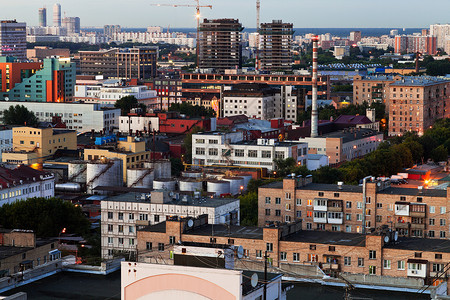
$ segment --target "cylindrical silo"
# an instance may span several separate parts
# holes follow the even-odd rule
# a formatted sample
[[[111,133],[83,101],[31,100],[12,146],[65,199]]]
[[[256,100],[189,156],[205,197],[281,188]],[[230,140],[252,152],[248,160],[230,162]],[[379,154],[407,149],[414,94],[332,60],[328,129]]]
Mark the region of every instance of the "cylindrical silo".
[[[201,178],[202,176],[202,172],[200,171],[183,171],[181,174],[182,177],[195,178]]]
[[[244,190],[247,190],[247,188],[249,181],[253,178],[252,174],[248,173],[244,173],[240,174],[236,174],[236,176],[243,178],[244,182]]]
[[[156,190],[164,190],[175,191],[175,189],[176,181],[172,178],[159,178],[153,180],[153,189]]]
[[[216,180],[220,180],[221,178],[225,176],[225,174],[224,173],[216,172],[207,172],[209,173],[205,173],[205,177],[208,179]]]
[[[68,165],[68,181],[73,182],[81,183],[84,184],[86,183],[87,161],[70,161]]]
[[[87,192],[92,193],[94,188],[98,186],[116,186],[123,187],[123,172],[122,168],[123,164],[121,159],[107,159],[105,160],[99,160],[87,163]]]
[[[216,196],[219,196],[225,194],[229,194],[230,192],[230,184],[228,181],[216,180],[211,180],[207,182],[207,192],[215,193]]]
[[[154,173],[153,169],[141,168],[135,168],[133,169],[127,169],[127,186],[130,187],[149,188],[153,188]]]
[[[179,190],[182,191],[189,191],[194,192],[198,191],[201,192],[202,190],[202,181],[194,178],[181,178],[179,182]]]
[[[232,195],[236,195],[237,194],[241,191],[241,186],[243,189],[244,181],[242,177],[235,177],[227,176],[222,178],[223,181],[228,181],[230,184],[230,192]]]
[[[154,169],[154,177],[155,179],[160,178],[169,178],[172,176],[171,173],[171,165],[170,160],[164,159],[161,159],[149,162],[145,162],[144,165],[145,168],[150,168]]]

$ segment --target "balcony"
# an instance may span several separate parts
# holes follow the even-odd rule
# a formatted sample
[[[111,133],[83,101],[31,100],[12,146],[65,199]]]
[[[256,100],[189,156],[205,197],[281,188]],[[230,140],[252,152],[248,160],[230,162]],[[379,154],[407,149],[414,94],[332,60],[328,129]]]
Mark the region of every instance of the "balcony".
[[[419,212],[411,211],[410,214],[411,217],[425,218],[426,216],[426,212]]]
[[[338,207],[333,207],[329,206],[328,209],[329,212],[342,212],[343,210],[342,206]]]
[[[339,264],[335,263],[325,263],[323,264],[322,265],[322,269],[325,270],[339,270]]]
[[[313,221],[316,223],[327,223],[327,219],[326,216],[322,217],[318,217],[314,216]]]
[[[404,229],[408,229],[410,227],[410,223],[408,222],[404,222],[400,223],[395,223],[395,228]]]
[[[331,224],[343,224],[343,218],[328,218],[328,223]]]
[[[314,210],[317,211],[327,211],[327,199],[315,199],[314,202]]]
[[[147,226],[151,223],[147,220],[145,221],[143,220],[136,220],[136,225],[139,226]]]
[[[411,229],[418,229],[425,230],[425,224],[416,224],[412,223],[411,225]]]

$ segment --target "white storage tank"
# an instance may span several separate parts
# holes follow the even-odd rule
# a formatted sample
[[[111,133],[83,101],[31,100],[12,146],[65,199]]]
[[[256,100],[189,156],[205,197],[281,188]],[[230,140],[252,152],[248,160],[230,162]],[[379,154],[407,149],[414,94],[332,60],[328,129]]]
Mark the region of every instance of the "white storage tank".
[[[253,177],[252,174],[248,173],[243,173],[241,174],[236,174],[236,176],[243,178],[244,182],[244,190],[247,190],[248,184]]]
[[[68,165],[68,181],[73,182],[81,183],[84,184],[86,183],[87,165],[88,161],[70,161]]]
[[[182,177],[193,178],[201,178],[202,176],[202,172],[200,171],[185,171],[181,172],[181,174]]]
[[[221,180],[225,175],[224,173],[216,172],[208,172],[210,173],[205,173],[205,177],[208,179],[217,180]]]
[[[244,185],[244,181],[242,177],[235,177],[227,176],[222,178],[223,181],[226,181],[230,183],[230,193],[233,195],[239,194],[241,191],[241,186],[243,189]]]
[[[203,187],[203,182],[200,180],[193,178],[181,178],[179,182],[179,190],[182,191],[186,191],[197,192],[195,191],[201,192]]]
[[[219,196],[223,194],[229,194],[230,192],[230,184],[228,181],[216,180],[211,180],[207,182],[207,192],[214,193],[215,193],[216,196]]]
[[[87,192],[92,193],[94,188],[98,186],[116,186],[123,187],[123,164],[121,159],[105,159],[89,162],[87,165]]]
[[[153,189],[156,190],[164,190],[175,191],[176,182],[177,181],[172,178],[159,178],[153,180]]]
[[[144,163],[144,168],[150,168],[154,169],[154,177],[155,179],[160,178],[169,178],[172,176],[171,171],[171,165],[170,160],[164,159],[161,159],[153,161]]]
[[[127,169],[127,186],[130,187],[148,188],[152,188],[153,186],[154,174],[154,170],[153,169],[143,168],[135,168],[133,169]]]

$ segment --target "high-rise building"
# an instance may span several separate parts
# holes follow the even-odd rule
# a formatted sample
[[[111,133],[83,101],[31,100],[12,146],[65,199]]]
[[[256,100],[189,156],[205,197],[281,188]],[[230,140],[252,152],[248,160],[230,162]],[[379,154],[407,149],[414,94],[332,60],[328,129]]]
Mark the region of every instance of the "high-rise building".
[[[4,20],[0,22],[0,56],[11,56],[15,57],[19,59],[26,59],[26,22],[18,22],[15,20]]]
[[[351,41],[355,44],[361,41],[361,31],[351,31],[350,34],[350,38],[349,36],[350,41]]]
[[[293,23],[284,23],[280,20],[273,20],[272,23],[262,23],[260,31],[259,30],[261,43],[259,52],[260,64],[259,69],[265,71],[292,71],[292,65],[293,56],[292,52],[293,28]]]
[[[53,26],[60,27],[61,27],[61,5],[59,3],[55,3],[53,7]]]
[[[41,8],[40,7],[38,11],[39,17],[39,26],[42,27],[46,27],[47,25],[47,12],[45,7]]]
[[[93,51],[80,51],[80,73],[86,75],[103,75],[106,77],[113,77],[129,79],[133,78],[140,79],[147,79],[154,78],[157,74],[156,64],[158,55],[158,47],[134,47],[136,48],[119,49],[115,48],[107,50]]]
[[[435,36],[437,39],[437,48],[439,48],[444,49],[446,40],[447,40],[447,37],[450,37],[450,24],[433,24],[435,25],[430,25],[430,35]]]
[[[204,19],[203,23],[200,24],[200,35],[199,68],[206,69],[211,68],[219,72],[229,69],[235,69],[241,67],[241,56],[240,32],[244,29],[238,19],[216,19],[212,20]]]
[[[71,35],[78,34],[81,32],[80,27],[80,18],[78,17],[64,17],[62,20],[62,27],[66,29],[67,31],[67,35]]]
[[[437,39],[435,36],[425,35],[427,36],[419,35],[404,35],[400,36],[395,36],[395,53],[401,53],[405,52],[410,53],[414,53],[419,52],[424,54],[433,55],[437,54]]]
[[[105,25],[104,28],[104,35],[111,38],[113,35],[121,32],[121,28],[120,25]]]
[[[71,62],[70,58],[59,58],[61,59],[52,58],[44,59],[43,63],[39,62],[23,63],[17,61],[10,57],[0,57],[0,101],[24,101],[47,102],[71,102],[73,97],[75,81],[75,63]]]

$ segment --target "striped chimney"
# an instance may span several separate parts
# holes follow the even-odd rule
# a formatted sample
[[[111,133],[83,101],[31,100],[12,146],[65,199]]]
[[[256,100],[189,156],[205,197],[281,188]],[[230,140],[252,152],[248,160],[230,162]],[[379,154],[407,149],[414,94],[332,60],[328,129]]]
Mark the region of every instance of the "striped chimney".
[[[318,64],[318,36],[314,36],[312,39],[313,45],[313,53],[312,60],[313,58],[312,67],[312,101],[311,130],[311,137],[314,138],[318,136],[318,120],[317,97],[317,93],[318,89],[317,85],[318,71],[317,72]]]

